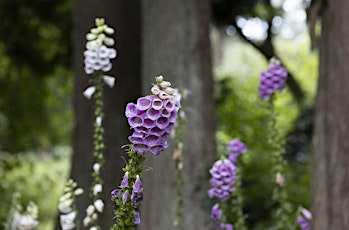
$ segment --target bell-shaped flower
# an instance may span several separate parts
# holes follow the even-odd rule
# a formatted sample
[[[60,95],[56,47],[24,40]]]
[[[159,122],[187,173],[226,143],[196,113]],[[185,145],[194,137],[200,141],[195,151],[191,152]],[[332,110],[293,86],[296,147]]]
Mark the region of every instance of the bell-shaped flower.
[[[121,183],[120,187],[123,188],[128,188],[129,187],[128,178],[128,172],[126,172]]]

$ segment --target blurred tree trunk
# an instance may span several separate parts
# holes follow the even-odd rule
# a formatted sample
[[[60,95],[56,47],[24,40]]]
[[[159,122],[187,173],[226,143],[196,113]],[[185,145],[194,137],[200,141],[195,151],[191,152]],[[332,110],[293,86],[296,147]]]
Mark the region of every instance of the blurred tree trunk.
[[[348,95],[349,83],[349,28],[347,24],[348,18],[349,1],[345,0],[332,0],[327,2],[322,15],[322,31],[320,47],[320,74],[316,104],[315,123],[314,152],[314,160],[312,190],[312,210],[314,217],[312,229],[331,229],[335,230],[348,229],[349,223],[349,145],[348,137],[349,135],[349,99]]]
[[[171,0],[167,1],[153,0],[142,0],[142,61],[143,91],[146,95],[150,92],[151,82],[155,81],[155,76],[160,75],[171,81],[174,87],[189,89],[189,96],[184,102],[187,119],[186,135],[184,145],[184,170],[185,176],[184,197],[184,223],[185,229],[208,229],[207,224],[210,208],[207,203],[208,171],[215,155],[213,109],[211,64],[209,34],[209,26],[210,16],[209,1],[195,0]],[[142,229],[161,230],[174,228],[172,223],[175,219],[176,198],[174,165],[171,148],[157,156],[148,155],[144,165],[153,169],[145,172],[143,181],[145,193],[144,201],[141,206]]]
[[[110,192],[120,184],[121,168],[125,165],[125,161],[121,158],[126,155],[120,146],[128,143],[127,138],[130,132],[124,113],[125,107],[128,101],[133,100],[140,95],[141,90],[140,67],[141,62],[140,51],[140,1],[135,1],[107,0],[103,1],[83,0],[74,0],[74,14],[73,18],[74,26],[74,70],[75,74],[74,87],[74,102],[75,124],[73,136],[73,151],[71,177],[78,182],[79,186],[83,187],[85,192],[77,201],[80,223],[82,223],[82,219],[86,214],[85,209],[90,202],[89,196],[92,179],[90,175],[92,171],[93,157],[93,118],[94,104],[92,100],[88,100],[84,98],[82,92],[91,84],[90,77],[84,72],[83,63],[83,54],[86,42],[85,35],[94,25],[94,19],[97,17],[103,17],[109,25],[115,29],[114,37],[118,54],[117,60],[113,60],[113,69],[110,74],[117,77],[116,86],[111,89],[107,87],[104,88],[104,107],[105,119],[103,123],[105,130],[105,149],[104,153],[105,161],[105,167],[102,172],[102,177],[104,181],[103,193],[102,196],[105,203],[105,209],[104,213],[99,220],[102,229],[108,229],[113,223],[113,203],[110,199]]]

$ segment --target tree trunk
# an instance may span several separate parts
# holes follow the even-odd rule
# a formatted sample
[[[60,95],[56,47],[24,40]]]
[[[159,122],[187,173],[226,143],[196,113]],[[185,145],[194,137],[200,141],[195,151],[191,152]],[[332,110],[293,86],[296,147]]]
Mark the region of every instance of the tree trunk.
[[[317,98],[316,103],[315,124],[314,151],[313,184],[312,182],[312,210],[314,217],[312,229],[329,229],[338,230],[347,229],[349,225],[349,146],[348,138],[349,134],[349,98],[347,92],[349,88],[349,28],[347,24],[348,18],[349,1],[345,0],[328,1],[323,11],[322,24],[322,30],[320,50],[320,73]]]
[[[161,75],[171,81],[174,87],[189,89],[189,96],[184,102],[187,118],[186,135],[184,145],[184,172],[185,176],[184,197],[184,223],[185,229],[208,229],[207,222],[209,218],[210,208],[207,203],[208,171],[215,155],[213,106],[212,99],[212,83],[209,32],[209,24],[210,16],[209,1],[195,0],[171,0],[167,1],[153,0],[142,0],[142,60],[143,92],[148,95],[151,85],[155,80],[154,76]],[[157,156],[148,155],[144,165],[153,169],[144,173],[143,181],[145,194],[144,201],[141,206],[142,229],[150,229],[154,230],[173,229],[173,221],[175,220],[176,198],[174,165],[171,148]]]
[[[105,203],[105,209],[103,214],[99,218],[99,222],[102,229],[109,229],[113,222],[113,203],[110,199],[110,192],[120,184],[120,179],[122,175],[121,169],[125,164],[124,158],[126,155],[120,146],[128,143],[127,137],[130,133],[124,113],[125,107],[128,102],[137,98],[141,92],[141,76],[140,37],[140,5],[139,1],[123,1],[107,0],[103,1],[83,0],[74,0],[74,69],[75,75],[74,86],[74,106],[75,120],[72,165],[71,176],[86,192],[78,198],[77,205],[79,212],[79,219],[82,224],[82,219],[86,214],[85,208],[91,201],[89,197],[90,187],[92,180],[91,176],[93,160],[93,115],[94,104],[92,100],[88,100],[82,96],[82,92],[91,84],[89,76],[84,72],[83,63],[83,52],[85,48],[86,41],[85,36],[94,25],[94,21],[95,17],[102,17],[106,19],[106,23],[115,29],[114,38],[116,42],[116,48],[118,52],[118,57],[113,61],[113,69],[110,75],[115,76],[117,79],[115,88],[104,87],[104,109],[105,117],[103,124],[105,131],[105,148],[104,152],[105,166],[101,174],[104,181],[103,193],[102,197]]]

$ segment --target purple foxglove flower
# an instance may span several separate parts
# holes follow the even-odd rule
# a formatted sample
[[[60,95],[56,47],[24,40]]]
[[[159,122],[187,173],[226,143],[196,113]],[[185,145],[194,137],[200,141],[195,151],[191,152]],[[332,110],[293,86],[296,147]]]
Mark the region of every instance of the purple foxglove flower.
[[[129,187],[128,180],[128,172],[126,172],[121,183],[120,187],[123,188],[128,188]]]
[[[126,111],[125,114],[127,118],[132,117],[134,117],[137,113],[137,106],[133,103],[128,103],[126,107]]]
[[[309,230],[311,229],[311,225],[310,224],[306,219],[302,217],[298,217],[297,219],[297,223],[298,225],[301,229],[302,230]]]
[[[135,211],[134,213],[135,223],[136,225],[140,225],[141,220],[140,222],[140,216],[139,212]]]
[[[227,230],[233,230],[234,229],[232,224],[222,223],[220,225],[220,229]]]
[[[137,175],[136,178],[136,180],[133,186],[133,192],[140,193],[138,192],[142,192],[142,190],[143,190],[141,181],[139,177],[139,175]]]
[[[220,207],[218,206],[220,205],[216,204],[212,207],[211,212],[211,217],[213,220],[220,221],[222,217],[222,210],[218,208]]]
[[[124,205],[126,204],[129,193],[129,192],[127,189],[123,195],[122,200],[122,201]]]
[[[111,194],[111,200],[113,201],[118,197],[120,196],[122,192],[121,189],[116,189],[112,191]]]
[[[236,168],[234,164],[227,159],[223,159],[225,160],[217,160],[209,171],[212,177],[210,180],[212,187],[208,192],[209,197],[216,197],[222,200],[227,200],[230,196],[231,192],[234,190],[234,186],[236,179]]]
[[[234,140],[229,141],[226,146],[228,151],[230,152],[230,154],[228,158],[232,163],[235,163],[237,160],[238,156],[246,152],[247,150],[247,148],[245,144],[237,139],[232,139]]]
[[[145,97],[139,98],[137,101],[137,109],[142,110],[146,110],[151,107],[153,99],[155,98],[151,96],[147,96]]]
[[[179,107],[176,102],[168,98],[164,99],[159,97],[159,96],[163,89],[160,83],[167,86],[169,82],[167,83],[161,82],[157,77],[157,85],[153,85],[152,91],[153,95],[142,97],[137,100],[137,104],[131,103],[127,104],[125,114],[128,119],[129,125],[133,128],[137,135],[132,134],[129,139],[133,146],[133,148],[138,154],[142,154],[148,151],[152,152],[154,155],[158,155],[163,150],[168,147],[167,141],[168,135],[171,131],[177,118]],[[171,98],[173,98],[174,89],[165,93]],[[139,136],[140,132],[144,136]]]
[[[261,99],[265,100],[269,99],[272,94],[277,91],[282,91],[285,87],[285,83],[288,74],[286,69],[285,68],[281,66],[280,61],[275,59],[271,59],[270,64],[267,70],[261,73],[260,80],[259,91],[259,95]]]

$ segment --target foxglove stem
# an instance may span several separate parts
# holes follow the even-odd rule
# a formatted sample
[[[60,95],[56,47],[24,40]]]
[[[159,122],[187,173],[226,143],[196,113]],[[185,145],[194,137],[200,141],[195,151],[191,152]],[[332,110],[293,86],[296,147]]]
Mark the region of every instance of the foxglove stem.
[[[103,168],[104,162],[103,152],[104,146],[103,138],[104,130],[103,126],[102,126],[104,115],[102,108],[103,108],[103,103],[102,99],[103,93],[103,73],[100,71],[95,71],[94,74],[94,85],[96,90],[94,94],[93,93],[93,98],[95,103],[94,122],[94,136],[93,134],[94,142],[94,150],[93,155],[95,159],[96,164],[98,164],[99,168]],[[99,198],[101,190],[96,191],[96,185],[101,188],[103,185],[103,181],[100,175],[101,170],[93,170],[92,174],[93,180],[90,195],[92,199],[92,203],[96,202]],[[98,227],[95,219],[91,218],[90,226]],[[103,211],[98,213],[104,212]],[[97,216],[97,212],[96,213]]]
[[[276,175],[283,176],[284,172],[285,162],[282,155],[283,150],[282,145],[276,124],[277,120],[276,121],[277,116],[275,112],[275,108],[274,104],[275,98],[275,94],[273,94],[268,102],[269,106],[268,110],[270,114],[269,115],[268,134],[269,132],[268,139],[268,143],[271,147],[272,171],[273,179],[275,182],[275,186],[272,197],[273,201],[277,204],[277,208],[274,215],[276,223],[277,229],[286,229],[288,225],[288,217],[290,205],[287,201],[288,194],[283,184],[276,181],[275,180]]]
[[[118,208],[115,212],[116,223],[112,229],[117,230],[131,230],[135,229],[137,225],[135,219],[136,213],[138,213],[139,202],[132,202],[131,195],[133,191],[133,186],[135,185],[137,178],[137,174],[139,179],[143,178],[142,177],[142,172],[143,168],[142,163],[145,159],[145,157],[143,154],[139,154],[134,150],[133,150],[131,144],[128,152],[129,160],[127,165],[123,168],[124,174],[128,173],[127,178],[129,186],[120,188],[120,194],[115,198],[115,202]],[[128,194],[125,196],[123,195]]]
[[[184,202],[183,187],[184,183],[183,168],[183,157],[182,153],[183,149],[183,145],[182,142],[178,142],[176,148],[174,152],[174,159],[176,174],[176,181],[177,185],[176,190],[177,200],[176,215],[176,219],[174,223],[175,227],[176,227],[180,230],[183,230],[183,206]]]
[[[229,221],[230,223],[234,223],[235,230],[236,229],[243,230],[247,230],[246,226],[245,225],[245,219],[243,213],[243,198],[241,188],[241,167],[238,167],[236,174],[235,191],[234,189],[232,197],[230,200],[231,205],[232,209],[232,215],[231,215],[234,219],[234,221]]]

